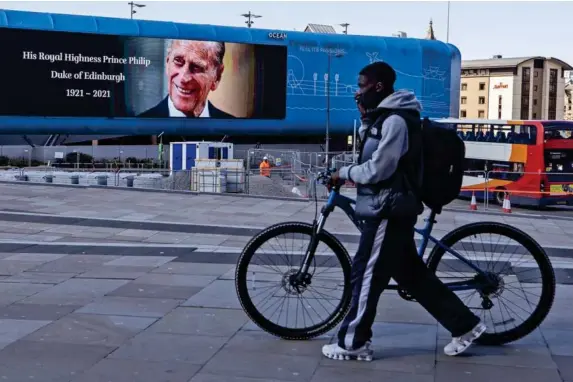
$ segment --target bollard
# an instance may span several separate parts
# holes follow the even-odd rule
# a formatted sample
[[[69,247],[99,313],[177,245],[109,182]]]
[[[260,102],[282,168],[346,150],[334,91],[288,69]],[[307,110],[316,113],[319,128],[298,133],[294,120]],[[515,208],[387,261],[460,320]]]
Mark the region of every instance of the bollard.
[[[46,183],[53,183],[53,178],[56,176],[52,175],[47,175],[42,178],[44,178]]]
[[[109,178],[105,175],[98,175],[97,177],[96,175],[97,183],[100,186],[107,186],[107,178]]]
[[[74,185],[79,185],[79,175],[72,175],[71,178],[71,184]]]
[[[134,185],[134,176],[128,176],[125,178],[127,183],[127,187],[133,187]]]
[[[16,175],[16,180],[20,181],[24,181],[24,182],[28,181],[28,176],[26,175]]]

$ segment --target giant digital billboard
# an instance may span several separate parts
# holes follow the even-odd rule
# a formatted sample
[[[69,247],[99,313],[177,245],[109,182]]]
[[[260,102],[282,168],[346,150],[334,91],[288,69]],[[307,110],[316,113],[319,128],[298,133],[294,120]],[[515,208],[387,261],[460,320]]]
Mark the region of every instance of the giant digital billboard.
[[[2,69],[0,73],[0,115],[15,116],[142,118],[168,118],[172,117],[218,119],[284,119],[286,112],[286,78],[287,48],[283,46],[262,45],[178,39],[166,39],[4,28],[0,28],[0,45]]]

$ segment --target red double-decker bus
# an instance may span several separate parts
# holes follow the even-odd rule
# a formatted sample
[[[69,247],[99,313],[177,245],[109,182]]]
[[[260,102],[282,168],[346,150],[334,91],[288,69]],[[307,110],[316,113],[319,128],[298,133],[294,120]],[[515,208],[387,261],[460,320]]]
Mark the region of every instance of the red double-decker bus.
[[[544,128],[543,157],[545,168],[545,174],[542,180],[546,186],[541,197],[542,201],[541,205],[564,204],[573,205],[573,122],[567,121],[544,121],[542,123]]]
[[[461,196],[470,196],[474,193],[478,200],[488,199],[501,205],[505,196],[510,195],[512,204],[537,206],[541,207],[553,205],[573,205],[573,122],[563,121],[482,120],[456,119],[443,119],[438,122],[455,124],[459,134],[465,142],[466,150],[466,173]]]

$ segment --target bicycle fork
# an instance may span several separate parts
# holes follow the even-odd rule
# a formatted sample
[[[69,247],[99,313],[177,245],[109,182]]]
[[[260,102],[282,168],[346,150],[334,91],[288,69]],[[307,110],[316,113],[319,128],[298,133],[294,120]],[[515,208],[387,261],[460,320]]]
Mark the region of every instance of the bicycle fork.
[[[313,232],[311,239],[306,251],[299,271],[296,276],[296,281],[301,282],[305,279],[312,262],[314,259],[315,252],[318,246],[319,240],[319,236],[323,228],[326,221],[326,216],[323,211],[317,220],[316,218],[313,222],[312,232]]]

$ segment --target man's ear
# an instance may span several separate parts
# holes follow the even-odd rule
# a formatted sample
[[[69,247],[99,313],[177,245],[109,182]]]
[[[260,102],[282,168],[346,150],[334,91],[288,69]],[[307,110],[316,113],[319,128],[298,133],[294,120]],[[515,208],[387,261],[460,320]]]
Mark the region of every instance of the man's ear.
[[[384,86],[383,86],[382,82],[377,82],[375,86],[375,91],[378,92],[382,92],[384,90]]]
[[[220,83],[221,78],[224,71],[224,64],[221,63],[217,69],[216,77],[216,81],[213,82],[211,86],[211,91],[215,91],[218,87]]]

